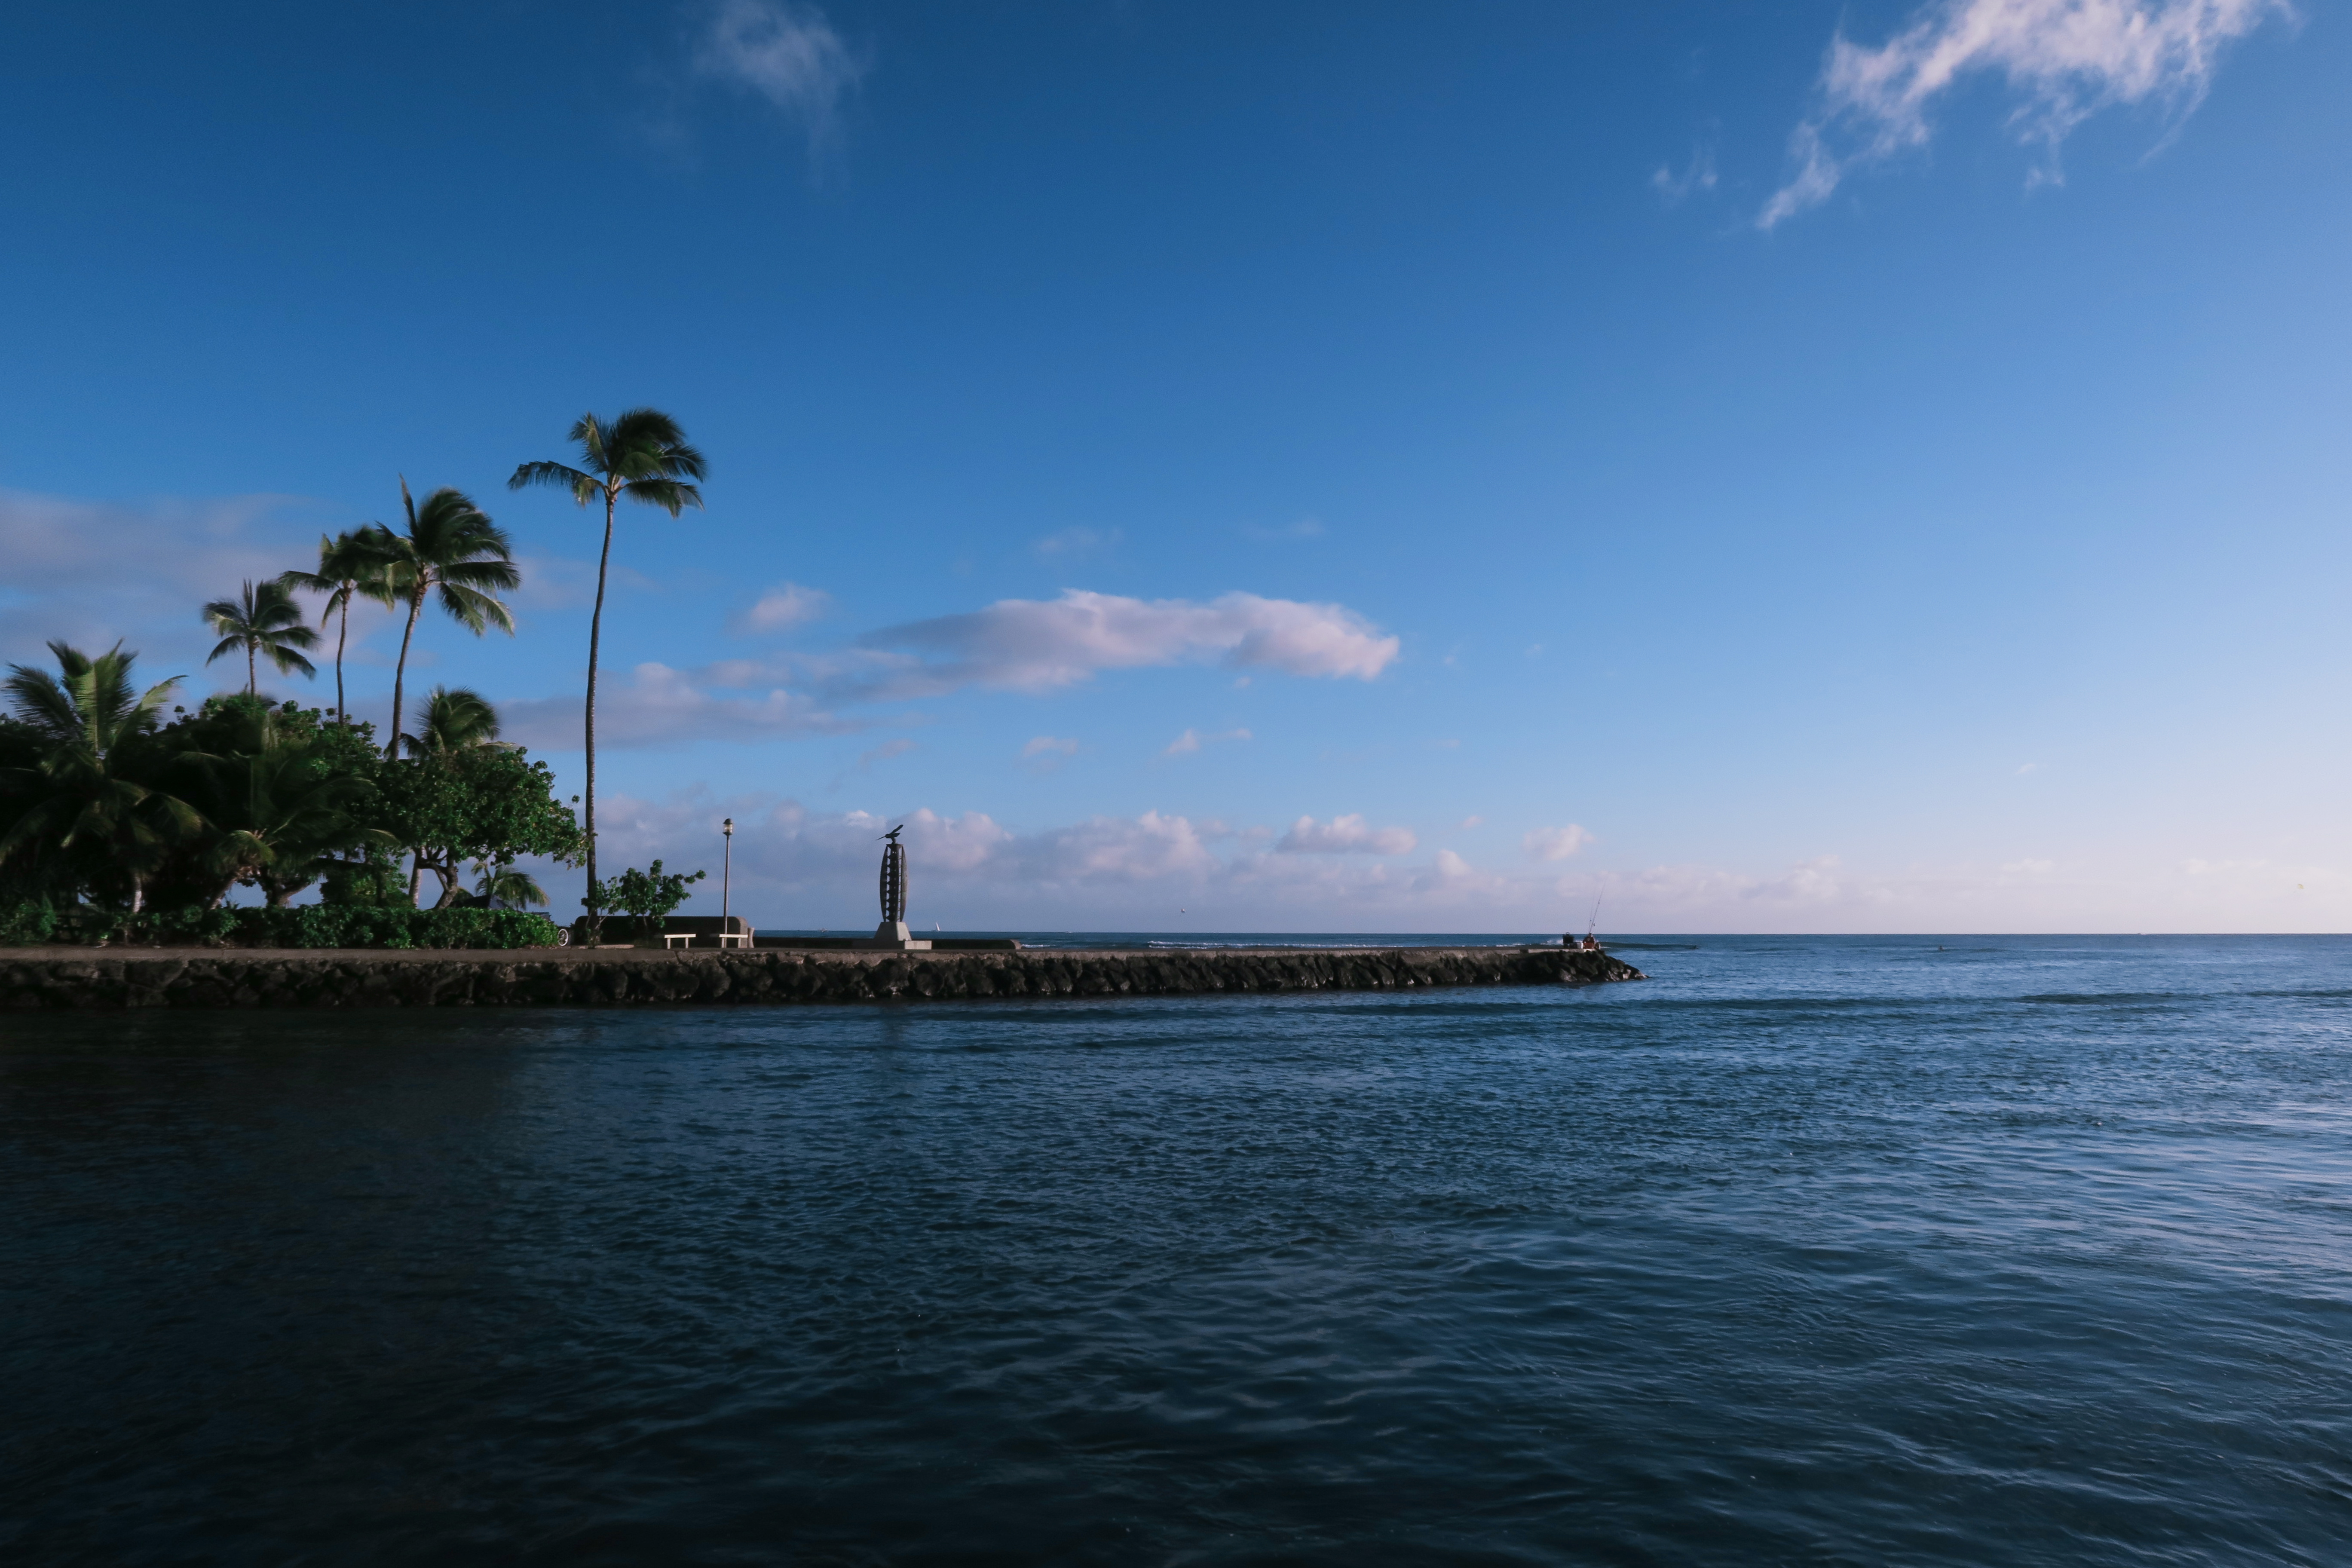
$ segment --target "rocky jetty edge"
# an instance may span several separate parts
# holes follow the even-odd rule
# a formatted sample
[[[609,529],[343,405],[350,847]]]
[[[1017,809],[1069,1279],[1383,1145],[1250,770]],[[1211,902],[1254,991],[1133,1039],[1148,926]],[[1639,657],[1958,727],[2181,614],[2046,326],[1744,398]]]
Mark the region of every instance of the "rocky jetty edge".
[[[519,952],[50,948],[0,951],[0,1010],[211,1007],[326,1008],[382,1006],[786,1005],[929,999],[945,1000],[1400,990],[1450,986],[1585,984],[1647,978],[1636,968],[1606,953],[1550,946],[1492,948],[1171,950],[866,952],[770,949],[680,952],[547,949]]]

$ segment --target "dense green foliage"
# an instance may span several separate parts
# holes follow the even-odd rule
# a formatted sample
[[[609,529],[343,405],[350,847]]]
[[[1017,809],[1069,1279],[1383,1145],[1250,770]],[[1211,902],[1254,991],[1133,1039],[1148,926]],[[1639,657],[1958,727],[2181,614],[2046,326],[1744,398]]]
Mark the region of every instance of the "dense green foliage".
[[[53,942],[299,948],[509,949],[557,946],[562,933],[550,917],[541,912],[476,908],[436,910],[357,907],[321,903],[292,908],[197,908],[141,913],[85,908],[61,911],[45,903],[26,902],[0,910],[0,945]]]
[[[471,692],[436,693],[437,714],[409,758],[387,759],[369,725],[340,723],[320,710],[236,693],[159,722],[172,682],[137,691],[132,656],[118,648],[94,658],[57,644],[60,675],[16,666],[5,687],[16,714],[0,721],[0,942],[124,941],[380,946],[527,946],[553,942],[556,928],[544,917],[490,908],[458,884],[469,862],[486,892],[509,903],[539,890],[513,864],[522,855],[577,859],[581,837],[571,809],[555,797],[551,772],[516,747],[495,743],[496,714]],[[417,910],[414,893],[427,869],[440,884],[436,908]],[[259,891],[265,910],[223,909],[235,887]],[[296,909],[290,900],[315,884],[322,902]]]

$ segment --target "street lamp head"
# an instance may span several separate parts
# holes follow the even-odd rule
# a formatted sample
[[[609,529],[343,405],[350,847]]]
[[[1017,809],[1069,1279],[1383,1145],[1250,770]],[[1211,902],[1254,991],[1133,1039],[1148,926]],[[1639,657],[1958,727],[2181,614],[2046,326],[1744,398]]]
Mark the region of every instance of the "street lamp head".
[[[722,831],[724,835],[731,837],[734,826],[730,817],[723,820],[722,826]]]

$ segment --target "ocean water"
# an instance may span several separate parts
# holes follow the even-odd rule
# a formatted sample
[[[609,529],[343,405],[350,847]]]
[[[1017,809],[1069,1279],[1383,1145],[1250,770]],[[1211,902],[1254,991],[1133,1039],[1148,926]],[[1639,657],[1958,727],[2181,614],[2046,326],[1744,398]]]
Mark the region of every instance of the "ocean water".
[[[2352,940],[1660,938],[1618,947],[1654,978],[1604,988],[755,1010],[7,1017],[0,1027],[0,1562],[104,1563],[2345,1563],[2352,1533]]]
[[[974,931],[936,931],[910,928],[913,937],[1012,938],[1029,947],[1079,951],[1142,950],[1197,951],[1223,949],[1301,948],[1363,949],[1405,946],[1507,946],[1558,943],[1562,932],[1478,933],[1313,933]],[[863,936],[868,931],[757,929],[759,936]],[[1687,939],[1672,939],[1680,946]]]

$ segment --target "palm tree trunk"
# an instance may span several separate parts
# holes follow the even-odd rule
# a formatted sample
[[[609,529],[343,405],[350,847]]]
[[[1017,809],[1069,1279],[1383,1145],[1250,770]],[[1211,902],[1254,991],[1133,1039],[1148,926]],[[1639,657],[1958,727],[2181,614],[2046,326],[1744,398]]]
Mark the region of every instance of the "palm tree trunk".
[[[248,698],[257,696],[257,680],[255,641],[248,639],[247,643],[248,659]]]
[[[397,760],[404,697],[404,664],[415,626],[419,616],[426,586],[421,576],[412,595],[412,609],[404,631],[404,637],[396,668],[391,738],[387,747],[386,761]]]
[[[601,921],[595,903],[596,879],[595,772],[595,711],[602,608],[604,599],[617,481],[608,480],[604,488],[607,514],[599,566],[598,584],[592,619],[585,716],[585,827],[587,896],[585,900],[588,945],[593,946],[601,942]]]
[[[350,723],[345,700],[343,674],[343,660],[348,634],[348,621],[350,585],[346,584],[343,591],[339,637],[336,656],[337,709],[339,722],[347,727]]]

